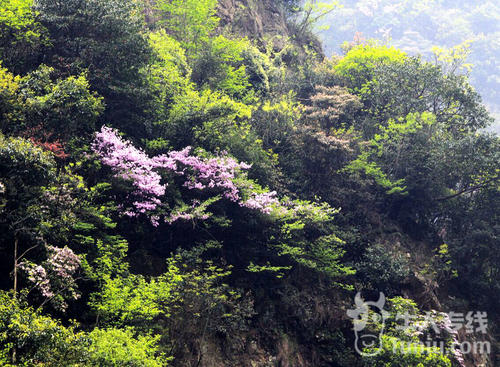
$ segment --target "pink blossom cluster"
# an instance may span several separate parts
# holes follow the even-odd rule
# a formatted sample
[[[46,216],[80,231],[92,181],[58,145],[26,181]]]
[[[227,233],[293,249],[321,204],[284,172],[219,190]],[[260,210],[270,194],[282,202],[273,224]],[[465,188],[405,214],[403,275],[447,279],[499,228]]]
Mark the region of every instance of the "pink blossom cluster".
[[[201,220],[205,220],[209,218],[209,215],[205,214],[199,215],[198,216],[196,212],[184,212],[180,211],[182,212],[178,212],[172,213],[167,219],[166,217],[166,222],[170,224],[174,223],[175,221],[182,220],[188,221],[197,219]]]
[[[213,189],[221,192],[223,197],[244,207],[261,211],[266,214],[270,214],[274,205],[278,205],[279,201],[276,197],[276,192],[251,193],[250,198],[244,201],[241,196],[241,190],[236,183],[238,175],[244,170],[248,170],[252,166],[243,162],[239,163],[224,152],[215,158],[206,158],[190,155],[192,148],[187,147],[179,151],[172,151],[166,154],[150,158],[147,154],[120,137],[117,130],[103,126],[100,132],[98,132],[92,146],[93,151],[99,155],[102,163],[112,168],[115,176],[132,182],[135,189],[131,194],[133,208],[122,211],[126,215],[132,217],[153,212],[162,204],[160,197],[164,195],[166,190],[166,184],[161,184],[161,177],[157,170],[161,169],[165,171],[184,178],[183,186],[190,190],[204,190]],[[169,223],[179,220],[205,219],[209,216],[192,210],[172,213],[165,221]],[[150,218],[153,225],[158,226],[160,217],[151,214]]]
[[[125,180],[131,181],[135,189],[132,195],[136,199],[133,203],[135,211],[125,210],[124,214],[132,217],[140,213],[145,213],[156,209],[162,202],[157,198],[165,194],[166,186],[161,184],[161,176],[153,169],[157,167],[156,162],[147,156],[143,151],[136,148],[128,141],[121,138],[116,130],[103,126],[100,132],[98,132],[92,145],[92,149],[99,155],[102,163],[112,168],[116,176]]]
[[[41,294],[46,298],[52,298],[57,292],[62,290],[69,291],[71,298],[78,299],[79,295],[75,290],[75,285],[74,276],[81,264],[80,259],[72,250],[66,247],[62,248],[47,246],[48,253],[48,257],[41,266],[25,261],[20,263],[19,267],[27,273],[28,279]],[[67,305],[63,302],[60,306],[64,309]]]
[[[192,148],[189,146],[180,151],[172,151],[167,155],[163,155],[153,158],[157,168],[158,167],[173,171],[177,174],[182,175],[187,179],[183,185],[189,189],[221,189],[224,197],[232,201],[237,202],[240,198],[239,191],[234,181],[238,172],[249,169],[251,166],[243,162],[239,163],[225,153],[220,156],[215,158],[205,159],[195,156],[189,154]]]
[[[63,281],[67,281],[72,280],[74,275],[80,266],[80,259],[72,250],[67,247],[62,248],[50,246],[48,246],[49,256],[47,260],[47,267],[58,277]]]
[[[273,207],[279,206],[280,202],[277,197],[277,193],[274,191],[270,192],[265,192],[260,194],[254,193],[251,194],[249,199],[245,201],[240,203],[241,206],[261,211],[263,213],[267,214],[271,214]]]
[[[44,267],[40,265],[35,265],[27,262],[23,262],[19,264],[19,268],[27,273],[29,281],[35,285],[44,297],[49,298],[54,295],[51,289],[50,285],[50,281],[47,275],[47,273]]]

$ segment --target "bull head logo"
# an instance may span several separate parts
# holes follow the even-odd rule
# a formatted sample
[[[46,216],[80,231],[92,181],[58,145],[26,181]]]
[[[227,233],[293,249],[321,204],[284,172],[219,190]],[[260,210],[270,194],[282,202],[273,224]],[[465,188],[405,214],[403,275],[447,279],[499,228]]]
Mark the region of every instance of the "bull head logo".
[[[386,300],[384,294],[380,292],[378,301],[375,302],[371,301],[367,302],[363,300],[359,291],[355,296],[354,300],[356,308],[347,311],[347,315],[353,319],[354,328],[356,340],[355,341],[355,349],[361,356],[373,356],[378,354],[382,345],[381,337],[383,334],[386,320],[389,314],[383,308]],[[365,330],[367,325],[370,322],[376,323],[381,326],[380,331],[376,334],[368,330]]]

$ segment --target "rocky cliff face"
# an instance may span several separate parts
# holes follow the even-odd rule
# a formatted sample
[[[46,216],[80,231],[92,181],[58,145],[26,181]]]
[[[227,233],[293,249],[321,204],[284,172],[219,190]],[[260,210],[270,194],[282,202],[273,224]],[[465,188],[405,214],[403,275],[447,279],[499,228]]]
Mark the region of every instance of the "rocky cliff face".
[[[220,0],[218,14],[221,19],[221,25],[230,27],[233,32],[253,39],[264,40],[262,39],[272,38],[277,46],[284,41],[277,40],[290,38],[290,34],[287,23],[287,17],[285,7],[279,1],[267,0]]]
[[[229,29],[231,33],[235,34],[255,40],[261,45],[267,45],[270,41],[278,52],[282,50],[289,41],[296,46],[296,50],[300,53],[304,51],[306,46],[310,49],[314,50],[320,58],[324,57],[324,53],[322,44],[318,37],[312,32],[308,28],[304,28],[296,24],[297,19],[293,19],[293,16],[287,8],[287,0],[218,0],[218,15],[220,19],[220,25]]]

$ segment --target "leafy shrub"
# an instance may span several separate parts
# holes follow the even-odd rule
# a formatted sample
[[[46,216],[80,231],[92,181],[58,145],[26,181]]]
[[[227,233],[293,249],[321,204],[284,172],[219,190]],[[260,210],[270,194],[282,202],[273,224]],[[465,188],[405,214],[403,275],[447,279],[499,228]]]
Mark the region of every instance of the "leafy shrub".
[[[2,292],[0,294],[0,363],[5,366],[13,365],[58,367],[63,366],[95,366],[116,367],[120,366],[141,367],[155,367],[166,366],[168,359],[158,352],[158,337],[151,337],[147,335],[137,336],[133,329],[110,329],[102,330],[97,328],[89,333],[76,330],[76,325],[65,327],[59,321],[40,313],[14,297],[12,293]]]
[[[402,283],[406,277],[410,274],[409,261],[401,252],[394,251],[390,251],[383,245],[377,244],[368,247],[364,255],[363,259],[358,266],[359,273],[375,287],[379,287],[381,289],[386,289]]]
[[[451,367],[451,363],[448,357],[441,354],[438,348],[425,347],[419,344],[405,342],[393,337],[382,335],[382,348],[377,348],[369,349],[364,352],[369,353],[378,353],[374,356],[370,357],[363,357],[365,367],[423,367]]]
[[[368,82],[373,78],[375,69],[378,65],[386,63],[401,63],[407,57],[405,53],[393,47],[382,46],[373,44],[360,45],[353,47],[339,62],[335,67],[336,72],[345,78],[349,87],[356,91],[358,91]]]
[[[43,316],[37,311],[14,298],[13,294],[1,291],[0,296],[0,364],[14,362],[29,366],[42,364],[46,366],[54,367],[64,365],[68,366],[77,365],[87,360],[88,356],[86,350],[92,341],[84,332],[76,332],[74,327],[64,327],[57,321],[47,316]]]
[[[163,355],[157,353],[157,343],[160,337],[140,336],[136,337],[133,329],[94,329],[89,335],[92,342],[89,348],[89,352],[90,356],[88,364],[93,366],[110,367],[124,366],[133,367],[157,367],[166,366],[168,360]]]

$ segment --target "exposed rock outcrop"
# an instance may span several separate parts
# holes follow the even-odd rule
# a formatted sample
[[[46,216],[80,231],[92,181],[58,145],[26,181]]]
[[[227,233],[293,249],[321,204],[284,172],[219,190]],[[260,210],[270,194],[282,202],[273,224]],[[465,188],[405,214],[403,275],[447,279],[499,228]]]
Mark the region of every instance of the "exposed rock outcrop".
[[[234,33],[254,39],[262,40],[272,38],[278,48],[284,44],[284,40],[290,37],[290,34],[287,23],[287,15],[284,5],[278,1],[268,0],[219,0],[218,14],[221,20],[221,26],[229,26]]]

